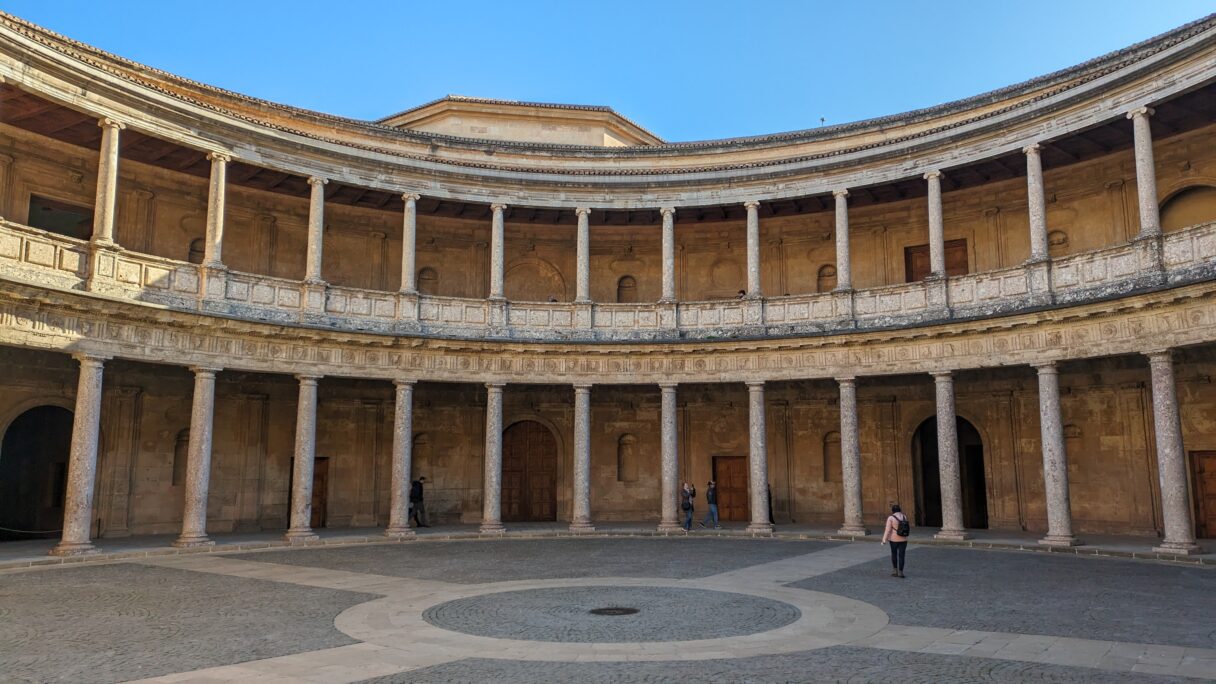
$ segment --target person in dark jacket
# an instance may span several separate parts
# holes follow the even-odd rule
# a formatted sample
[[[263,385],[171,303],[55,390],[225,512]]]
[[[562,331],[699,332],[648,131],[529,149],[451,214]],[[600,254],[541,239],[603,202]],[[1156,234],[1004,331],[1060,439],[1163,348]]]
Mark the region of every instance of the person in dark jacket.
[[[706,522],[712,520],[714,529],[721,529],[719,522],[719,515],[715,480],[710,480],[707,484],[706,499],[708,510],[706,517],[699,522],[701,527],[706,527]]]
[[[686,481],[681,490],[681,508],[684,513],[684,521],[682,527],[686,532],[691,530],[696,492],[694,487]]]
[[[412,510],[412,515],[417,527],[430,527],[427,521],[424,497],[424,484],[426,480],[425,475],[412,482],[409,499]]]

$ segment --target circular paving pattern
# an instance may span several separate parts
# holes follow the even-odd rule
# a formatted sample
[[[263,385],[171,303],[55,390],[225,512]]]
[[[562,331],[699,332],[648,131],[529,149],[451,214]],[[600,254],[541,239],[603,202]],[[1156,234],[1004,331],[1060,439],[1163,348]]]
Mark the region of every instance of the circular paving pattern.
[[[423,618],[436,627],[478,636],[533,641],[581,643],[665,642],[736,637],[780,628],[799,620],[802,611],[790,604],[757,596],[701,589],[629,586],[580,586],[533,589],[478,595],[441,603],[423,611]],[[597,615],[590,611],[606,607],[636,607],[638,612],[629,614]]]

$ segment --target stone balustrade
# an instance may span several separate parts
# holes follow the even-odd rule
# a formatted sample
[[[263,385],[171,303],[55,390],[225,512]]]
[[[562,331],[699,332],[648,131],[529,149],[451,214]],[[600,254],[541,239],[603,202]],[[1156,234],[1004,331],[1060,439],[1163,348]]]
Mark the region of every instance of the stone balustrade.
[[[1174,286],[1211,279],[1216,273],[1216,221],[1169,234],[1051,260],[976,274],[854,290],[759,299],[622,304],[513,302],[406,294],[328,285],[203,267],[175,260],[95,245],[0,219],[0,279],[38,287],[85,290],[105,296],[242,319],[355,331],[460,338],[611,341],[701,339],[817,334],[836,330],[889,328],[1000,314],[1055,304],[1074,304],[1167,285]]]

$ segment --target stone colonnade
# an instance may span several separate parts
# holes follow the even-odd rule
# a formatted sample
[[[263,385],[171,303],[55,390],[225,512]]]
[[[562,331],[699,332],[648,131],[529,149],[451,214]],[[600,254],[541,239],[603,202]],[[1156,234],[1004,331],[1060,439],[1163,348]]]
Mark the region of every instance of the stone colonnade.
[[[95,248],[115,248],[114,229],[118,188],[119,138],[125,124],[108,118],[99,121],[103,131],[92,244]],[[1132,124],[1141,227],[1137,240],[1161,237],[1156,180],[1149,118],[1154,112],[1147,106],[1126,113]],[[226,269],[222,260],[227,165],[233,158],[229,152],[210,150],[207,156],[211,163],[203,268],[213,275]],[[1048,261],[1048,230],[1040,145],[1036,143],[1022,148],[1026,162],[1031,255],[1028,264]],[[326,285],[322,277],[326,177],[308,177],[310,191],[305,283],[321,289]],[[927,188],[928,232],[931,280],[946,277],[942,187],[943,171],[935,169],[922,174]],[[402,195],[404,206],[402,264],[400,295],[416,296],[417,203],[422,197],[412,191]],[[761,299],[761,265],[760,198],[743,202],[746,215],[746,299]],[[852,290],[847,188],[832,189],[835,202],[836,291]],[[504,280],[505,202],[491,203],[489,300],[505,301]],[[590,207],[576,207],[576,303],[590,304]],[[660,207],[662,222],[662,303],[676,302],[675,247],[675,206]]]
[[[1165,536],[1156,551],[1183,555],[1198,552],[1192,524],[1171,350],[1146,351],[1150,366],[1157,456]],[[96,477],[104,356],[76,354],[80,367],[71,446],[62,541],[50,552],[56,556],[95,552],[89,533]],[[210,544],[206,525],[217,368],[195,367],[182,531],[174,545],[184,547]],[[1039,384],[1042,450],[1048,530],[1041,542],[1046,545],[1074,545],[1079,543],[1072,530],[1067,464],[1059,401],[1058,369],[1054,363],[1036,365]],[[310,524],[319,376],[300,374],[291,487],[290,522],[284,538],[298,543],[318,538]],[[943,525],[936,538],[958,540],[968,537],[963,522],[952,372],[932,372],[936,395],[940,477]],[[857,536],[869,534],[863,523],[861,458],[859,440],[856,376],[838,377],[839,392],[843,507],[842,535]],[[385,535],[393,539],[412,536],[407,517],[413,438],[413,379],[397,379],[392,451],[390,516]],[[765,430],[765,381],[749,381],[749,460],[750,534],[771,534]],[[505,531],[501,513],[503,400],[505,383],[487,382],[482,534],[500,534]],[[594,531],[590,492],[592,384],[574,384],[573,509],[569,530],[576,532]],[[677,418],[677,383],[660,384],[661,502],[660,533],[680,529],[676,504],[679,473]]]

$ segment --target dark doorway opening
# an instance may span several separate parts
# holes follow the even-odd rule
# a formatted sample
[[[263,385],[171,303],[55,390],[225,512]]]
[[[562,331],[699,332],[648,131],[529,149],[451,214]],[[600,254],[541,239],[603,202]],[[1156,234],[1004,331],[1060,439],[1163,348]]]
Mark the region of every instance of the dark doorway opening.
[[[314,470],[312,494],[312,504],[310,522],[310,527],[316,529],[326,527],[327,519],[328,481],[329,457],[316,458],[314,465]]]
[[[520,421],[509,426],[503,434],[502,497],[502,519],[506,522],[533,522],[556,521],[557,446],[553,434],[543,425],[534,421]]]
[[[10,424],[0,444],[0,540],[13,540],[58,537],[62,526],[73,418],[72,411],[56,406],[40,406],[25,411]]]
[[[720,519],[728,521],[750,521],[747,459],[743,456],[714,456],[713,461],[713,476],[716,483]]]
[[[1211,538],[1216,537],[1216,451],[1191,451],[1190,455],[1193,471],[1193,480],[1195,488],[1195,499],[1197,536],[1204,538]]]
[[[917,526],[928,527],[942,527],[942,515],[936,417],[930,417],[921,423],[914,434],[912,442],[916,510],[915,519]],[[972,529],[987,529],[988,523],[986,480],[982,439],[974,426],[964,418],[956,417],[964,527]]]

